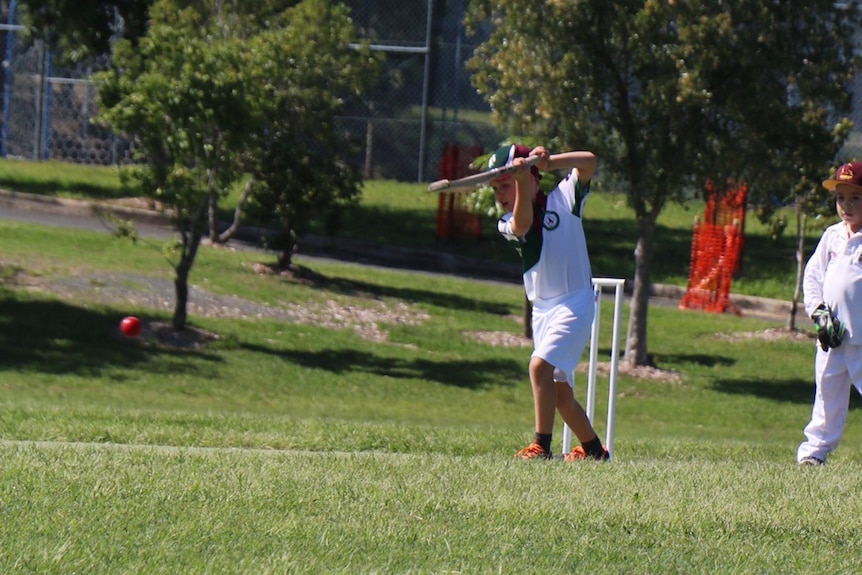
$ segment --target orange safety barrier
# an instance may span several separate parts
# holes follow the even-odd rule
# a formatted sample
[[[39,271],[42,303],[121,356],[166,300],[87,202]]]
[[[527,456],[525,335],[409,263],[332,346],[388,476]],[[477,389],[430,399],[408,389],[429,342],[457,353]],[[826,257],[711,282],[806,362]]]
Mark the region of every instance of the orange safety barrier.
[[[742,221],[744,217],[747,186],[743,183],[737,187],[729,180],[727,189],[720,197],[711,184],[706,184],[708,193],[703,224],[696,218],[694,224],[687,289],[679,305],[681,309],[698,309],[715,313],[731,312],[741,316],[740,310],[730,301],[729,296],[733,275],[739,271],[743,241]]]
[[[440,179],[447,179],[452,180],[471,175],[477,172],[469,166],[482,152],[481,146],[463,146],[447,143],[444,144],[440,162]]]
[[[454,239],[458,238],[479,239],[481,232],[481,220],[479,215],[472,212],[467,205],[466,199],[470,192],[460,191],[445,191],[439,193],[436,223],[436,239]],[[476,173],[469,165],[483,152],[480,146],[461,146],[450,144],[447,141],[441,154],[439,179],[453,180]]]
[[[739,223],[740,230],[745,230],[745,224],[747,189],[745,182],[741,182],[737,185],[732,179],[728,179],[724,190],[718,191],[709,180],[706,185],[707,199],[704,209],[704,223],[722,226],[731,225],[735,222]],[[737,256],[736,266],[733,270],[734,274],[742,272],[742,258]],[[737,248],[740,256],[744,246],[744,234],[740,233],[739,244]]]

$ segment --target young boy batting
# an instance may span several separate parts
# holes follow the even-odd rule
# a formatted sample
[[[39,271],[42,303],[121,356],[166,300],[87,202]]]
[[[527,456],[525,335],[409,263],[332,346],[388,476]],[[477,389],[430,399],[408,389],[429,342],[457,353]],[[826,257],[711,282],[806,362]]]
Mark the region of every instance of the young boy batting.
[[[839,167],[834,177],[823,182],[824,188],[834,191],[837,211],[841,221],[825,229],[804,270],[803,285],[805,309],[817,327],[818,343],[815,360],[815,394],[810,421],[803,430],[806,440],[798,446],[796,457],[800,465],[823,465],[828,454],[836,449],[844,429],[849,406],[849,394],[853,385],[862,393],[862,162],[850,162]]]
[[[581,219],[582,211],[596,165],[596,156],[590,151],[576,151],[552,155],[542,146],[531,150],[519,144],[500,148],[489,158],[488,169],[511,165],[517,167],[514,172],[491,182],[496,198],[507,213],[498,221],[498,230],[508,240],[515,242],[523,262],[523,279],[527,297],[532,304],[532,325],[534,346],[529,365],[529,373],[534,401],[535,435],[533,442],[515,454],[518,459],[552,458],[551,443],[556,410],[582,444],[564,456],[567,461],[589,459],[606,460],[609,456],[580,404],[574,398],[572,381],[575,368],[587,343],[594,314],[594,295],[589,257]],[[546,194],[539,190],[540,171],[567,171],[566,175],[551,192]],[[528,168],[525,164],[525,157],[540,156],[538,163]]]

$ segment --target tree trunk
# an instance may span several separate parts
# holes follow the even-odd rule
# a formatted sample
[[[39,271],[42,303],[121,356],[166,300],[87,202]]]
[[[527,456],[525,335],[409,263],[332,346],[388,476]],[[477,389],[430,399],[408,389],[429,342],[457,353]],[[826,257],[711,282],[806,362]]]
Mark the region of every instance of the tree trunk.
[[[180,269],[183,266],[178,266],[176,275],[174,280],[175,292],[175,306],[172,321],[172,325],[175,330],[179,331],[185,328],[187,321],[188,285],[188,270],[181,272]]]
[[[791,303],[790,314],[786,326],[788,330],[793,331],[797,330],[796,321],[796,317],[799,299],[802,292],[802,284],[805,264],[804,251],[804,232],[807,220],[807,215],[797,203],[796,211],[797,229],[797,241],[796,258],[797,270],[793,296]]]
[[[188,286],[188,278],[192,267],[203,235],[199,224],[194,224],[191,231],[182,232],[183,241],[181,260],[175,268],[176,273],[174,281],[176,299],[172,322],[173,329],[178,331],[186,328],[187,318],[187,308],[189,291]]]
[[[217,200],[214,194],[209,196],[208,207],[208,223],[209,239],[214,245],[218,240],[218,232],[217,209]]]
[[[524,299],[523,320],[523,331],[524,337],[530,339],[533,337],[532,324],[532,305],[525,293]]]
[[[649,365],[647,338],[647,324],[649,300],[651,291],[650,272],[653,254],[653,241],[655,226],[655,217],[651,215],[638,220],[638,241],[634,252],[635,262],[635,273],[626,341],[625,351],[623,361],[631,366],[642,366]]]
[[[216,237],[219,243],[226,243],[240,227],[244,206],[250,195],[255,180],[251,177],[245,185],[235,208],[233,221],[229,227]]]
[[[292,256],[296,247],[296,240],[292,231],[289,230],[284,232],[283,231],[284,237],[281,241],[281,249],[277,260],[278,266],[282,269],[288,269],[292,263]]]
[[[364,175],[365,179],[372,179],[372,174],[373,138],[374,125],[370,113],[366,127],[366,147],[364,171]],[[373,106],[371,106],[371,110],[373,111]]]

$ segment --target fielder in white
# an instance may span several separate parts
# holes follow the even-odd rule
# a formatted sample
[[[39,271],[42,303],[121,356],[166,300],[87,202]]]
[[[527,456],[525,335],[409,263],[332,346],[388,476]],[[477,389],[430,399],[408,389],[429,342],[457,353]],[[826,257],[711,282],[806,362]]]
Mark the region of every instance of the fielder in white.
[[[805,267],[803,283],[805,310],[814,321],[818,331],[818,343],[815,361],[815,395],[810,421],[804,429],[806,440],[797,448],[797,462],[801,465],[823,465],[829,453],[836,449],[844,429],[849,406],[849,394],[853,385],[862,393],[862,162],[850,162],[839,167],[834,178],[823,181],[824,188],[834,190],[837,212],[842,221],[827,228]]]
[[[496,199],[507,213],[498,221],[498,230],[507,239],[514,242],[522,258],[524,285],[527,297],[533,305],[532,320],[534,347],[529,366],[535,413],[535,437],[532,443],[515,454],[518,459],[549,459],[553,456],[550,447],[556,410],[581,443],[564,457],[568,461],[588,459],[605,460],[609,457],[582,407],[574,397],[572,380],[575,367],[589,339],[594,312],[594,296],[589,258],[581,218],[582,211],[596,165],[596,157],[592,152],[578,151],[550,155],[544,147],[531,149],[520,145],[502,147],[489,158],[488,170],[507,165],[521,166],[512,173],[492,181]],[[539,169],[568,172],[548,195],[539,190]],[[539,156],[540,160],[532,167],[525,166],[525,157]]]

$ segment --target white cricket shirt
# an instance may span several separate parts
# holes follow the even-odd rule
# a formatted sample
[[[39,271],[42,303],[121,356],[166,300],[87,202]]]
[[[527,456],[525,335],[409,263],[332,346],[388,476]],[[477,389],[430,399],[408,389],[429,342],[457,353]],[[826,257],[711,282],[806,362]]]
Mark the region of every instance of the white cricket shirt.
[[[577,179],[577,169],[573,169],[548,195],[539,192],[533,206],[534,220],[530,230],[520,239],[512,233],[511,223],[512,213],[505,214],[498,222],[498,230],[506,239],[517,243],[517,248],[522,257],[524,286],[528,299],[535,303],[549,302],[581,289],[592,289],[591,269],[581,216],[583,207],[589,192],[589,182],[582,186]]]
[[[822,303],[826,303],[846,328],[843,343],[862,344],[862,289],[862,232],[850,235],[847,225],[843,221],[826,228],[814,252],[807,263],[804,272],[803,283],[804,303],[806,312],[809,316]]]

